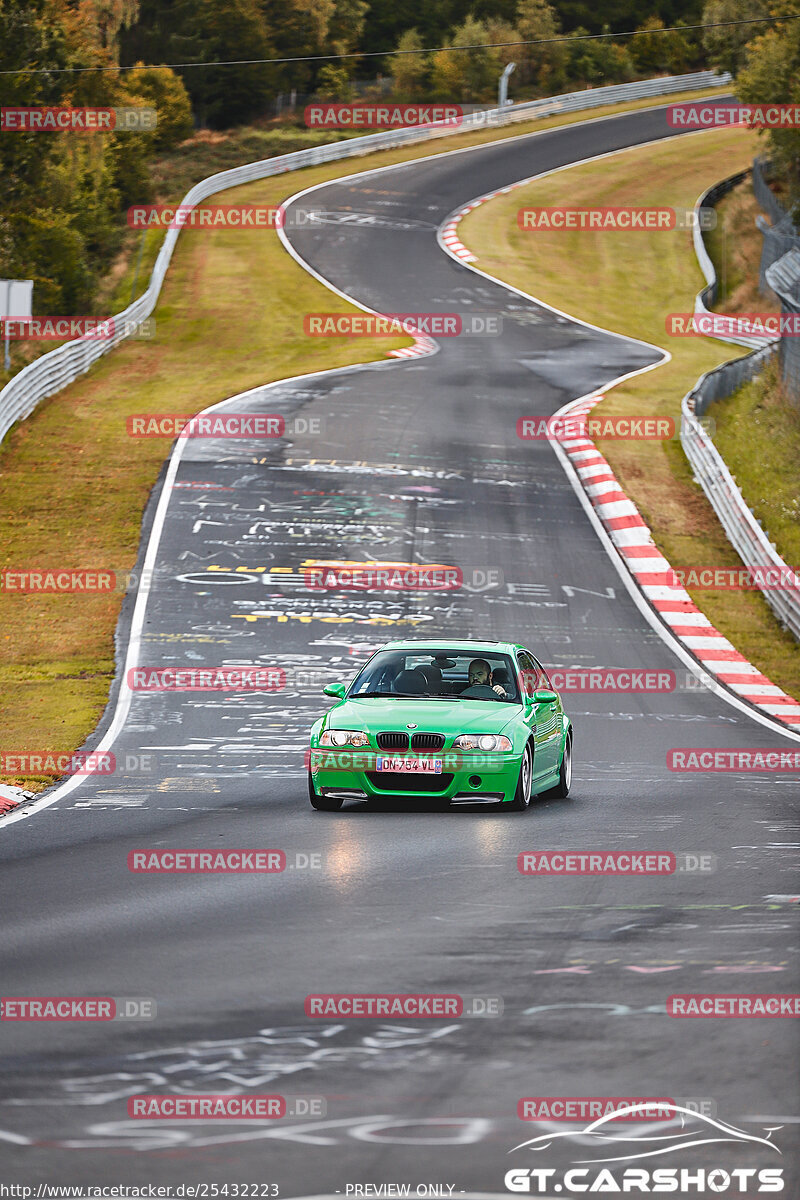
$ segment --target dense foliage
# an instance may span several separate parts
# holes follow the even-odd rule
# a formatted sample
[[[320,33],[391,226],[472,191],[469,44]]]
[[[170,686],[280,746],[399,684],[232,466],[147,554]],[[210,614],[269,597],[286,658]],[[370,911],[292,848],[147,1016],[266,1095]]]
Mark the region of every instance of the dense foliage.
[[[736,72],[742,99],[800,102],[800,23],[688,30],[687,25],[800,12],[800,0],[705,0],[606,0],[431,0],[411,7],[405,0],[0,0],[0,106],[154,106],[159,124],[151,133],[0,133],[0,167],[4,183],[0,221],[0,275],[34,279],[35,310],[40,313],[91,313],[98,281],[121,246],[126,206],[152,198],[153,163],[202,127],[216,129],[274,120],[277,94],[316,95],[331,99],[388,94],[402,100],[444,99],[475,103],[492,103],[504,64],[516,62],[510,96],[519,99],[715,65]],[[800,191],[800,131],[770,133],[770,153],[797,196]],[[538,45],[497,47],[498,43],[538,40]],[[580,35],[606,31],[611,37],[588,41]],[[270,58],[307,60],[273,63],[251,61]],[[325,62],[324,55],[351,55]],[[247,65],[220,65],[245,58]],[[638,27],[636,37],[619,36]]]

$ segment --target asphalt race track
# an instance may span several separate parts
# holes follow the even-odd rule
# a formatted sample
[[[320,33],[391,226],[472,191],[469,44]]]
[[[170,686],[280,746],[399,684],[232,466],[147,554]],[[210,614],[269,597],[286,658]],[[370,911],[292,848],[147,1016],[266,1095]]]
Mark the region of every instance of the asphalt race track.
[[[287,232],[295,252],[342,292],[380,312],[500,313],[502,335],[440,338],[438,354],[291,380],[225,403],[230,411],[284,414],[286,439],[189,441],[164,473],[145,519],[142,559],[154,529],[154,573],[141,614],[138,663],[158,666],[277,665],[289,673],[286,690],[260,694],[137,693],[119,710],[115,775],[88,777],[30,815],[0,828],[3,996],[154,997],[155,1021],[2,1024],[1,1181],[9,1183],[275,1183],[288,1198],[342,1192],[356,1184],[452,1185],[456,1191],[501,1193],[510,1167],[564,1167],[598,1148],[564,1138],[536,1156],[513,1146],[561,1126],[519,1121],[516,1102],[530,1096],[705,1098],[724,1121],[772,1141],[707,1144],[657,1163],[694,1169],[784,1167],[787,1199],[800,1195],[794,1155],[799,1110],[796,1027],[791,1020],[678,1020],[665,1015],[669,994],[796,992],[796,777],[789,774],[673,774],[665,764],[670,747],[789,747],[794,744],[709,691],[687,685],[685,670],[631,601],[549,444],[517,440],[517,417],[552,413],[567,401],[660,357],[654,350],[574,323],[478,276],[439,250],[435,231],[449,214],[478,195],[575,160],[674,134],[659,108],[523,137],[325,185],[293,202]],[[309,725],[324,710],[323,681],[350,678],[371,650],[391,637],[519,639],[551,666],[675,669],[680,686],[668,694],[564,696],[575,730],[575,780],[569,800],[535,802],[527,813],[347,805],[335,815],[309,809],[303,758]],[[715,871],[649,878],[523,878],[516,869],[519,851],[548,848],[666,850],[714,855]],[[268,1094],[326,1099],[326,1116],[265,1122],[129,1120],[128,1097],[169,1092]],[[503,1016],[394,1021],[306,1019],[308,992],[443,993],[503,998]],[[468,587],[445,594],[308,592],[302,564],[315,559],[433,562],[460,566]],[[291,868],[273,875],[133,875],[128,851],[142,847],[284,849]],[[138,626],[131,595],[119,631],[122,649]],[[292,208],[317,215],[297,225]]]

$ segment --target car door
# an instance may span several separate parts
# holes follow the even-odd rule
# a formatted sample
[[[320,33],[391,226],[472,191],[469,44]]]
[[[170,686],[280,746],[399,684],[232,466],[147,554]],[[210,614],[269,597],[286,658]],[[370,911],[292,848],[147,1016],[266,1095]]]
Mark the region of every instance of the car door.
[[[534,731],[535,744],[534,779],[551,775],[558,769],[561,744],[561,707],[557,700],[549,702],[537,702],[533,700],[534,693],[543,690],[552,690],[549,680],[540,664],[529,651],[519,651],[518,660],[522,676],[526,701],[527,722]]]

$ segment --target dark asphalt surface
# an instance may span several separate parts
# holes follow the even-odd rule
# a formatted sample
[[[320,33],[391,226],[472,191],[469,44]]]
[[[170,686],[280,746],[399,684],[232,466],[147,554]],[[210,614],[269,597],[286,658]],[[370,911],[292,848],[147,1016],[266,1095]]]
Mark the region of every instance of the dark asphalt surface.
[[[159,1015],[149,1023],[1,1024],[0,1182],[83,1184],[272,1182],[288,1197],[341,1191],[358,1184],[432,1182],[500,1194],[510,1166],[559,1167],[586,1156],[586,1145],[566,1139],[538,1156],[511,1147],[550,1128],[517,1120],[520,1096],[707,1097],[720,1117],[762,1137],[766,1126],[784,1157],[752,1143],[691,1149],[656,1165],[711,1168],[784,1166],[787,1198],[796,1196],[797,1024],[786,1020],[672,1020],[664,1010],[670,993],[796,992],[796,776],[671,774],[665,760],[671,746],[788,747],[792,744],[708,692],[683,686],[685,672],[629,599],[548,443],[517,440],[517,417],[554,411],[567,401],[657,357],[652,350],[579,326],[476,276],[437,249],[434,230],[448,214],[477,195],[570,161],[670,134],[663,110],[648,110],[326,185],[296,203],[319,214],[365,214],[361,224],[329,215],[289,231],[295,250],[340,289],[382,312],[500,312],[503,336],[442,339],[436,356],[312,377],[260,390],[226,407],[322,421],[324,434],[293,433],[281,442],[190,442],[166,484],[165,514],[139,646],[139,663],[162,666],[280,664],[289,686],[277,695],[135,694],[113,748],[120,766],[114,777],[93,777],[29,818],[0,827],[2,995],[154,997]],[[676,669],[681,687],[666,695],[564,696],[575,728],[575,784],[568,801],[539,800],[527,813],[406,810],[311,812],[302,755],[326,679],[345,679],[388,637],[441,636],[521,640],[550,665]],[[125,1116],[132,1094],[233,1092],[326,1098],[325,1119],[265,1123],[145,1122]],[[303,997],[318,992],[456,992],[504,999],[504,1016],[490,1019],[313,1021],[304,1018]],[[516,854],[532,848],[667,850],[715,854],[716,871],[663,878],[521,878]],[[470,586],[450,595],[308,593],[303,584],[304,562],[337,559],[455,563]],[[274,847],[286,850],[292,868],[277,876],[132,875],[125,864],[129,850],[141,847]],[[296,866],[296,854],[319,854],[319,867]],[[567,175],[554,182],[554,203],[564,202]]]

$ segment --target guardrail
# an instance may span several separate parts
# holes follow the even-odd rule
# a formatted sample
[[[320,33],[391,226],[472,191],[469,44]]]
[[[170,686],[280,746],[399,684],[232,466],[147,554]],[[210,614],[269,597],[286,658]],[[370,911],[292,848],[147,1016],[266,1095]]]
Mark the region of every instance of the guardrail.
[[[778,349],[779,342],[761,340],[761,344],[748,355],[725,363],[701,376],[693,388],[682,400],[681,443],[694,475],[712,506],[729,540],[747,567],[767,568],[787,573],[790,569],[781,557],[745,501],[732,475],[700,420],[712,402],[730,396],[740,385],[756,377]],[[717,288],[716,275],[699,231],[699,209],[715,194],[716,200],[748,173],[743,172],[707,190],[699,199],[695,209],[694,241],[697,257],[709,285],[696,297],[699,302],[704,295],[713,301]],[[779,621],[800,641],[800,588],[764,588],[760,589]],[[749,344],[745,339],[727,338],[723,340]]]
[[[710,403],[730,394],[739,386],[755,377],[776,350],[776,345],[770,345],[703,375],[682,402],[681,443],[694,474],[717,515],[730,541],[747,567],[774,569],[784,573],[790,570],[744,500],[734,479],[699,419]],[[762,593],[780,622],[800,641],[800,587],[763,587]]]
[[[703,316],[710,316],[712,311],[708,306],[713,305],[718,296],[719,284],[715,270],[705,245],[700,214],[701,209],[715,206],[720,199],[747,177],[749,170],[744,170],[713,185],[700,196],[695,205],[695,218],[693,228],[693,243],[697,259],[706,281],[706,286],[695,296],[694,313]],[[714,339],[751,348],[759,348],[770,344],[774,339],[759,333],[738,335],[714,333]]]
[[[570,93],[514,105],[503,109],[489,109],[467,115],[459,126],[434,125],[393,130],[314,147],[265,160],[261,160],[212,175],[192,187],[180,203],[185,207],[193,207],[217,193],[246,183],[301,168],[367,154],[420,141],[432,140],[495,124],[504,125],[616,103],[729,84],[732,76],[705,71],[681,76],[672,76]],[[112,337],[100,339],[83,338],[66,343],[26,365],[0,392],[0,442],[14,423],[30,415],[40,401],[55,393],[88,371],[94,362],[128,337],[154,311],[180,229],[168,229],[145,292],[114,319],[116,329]]]
[[[790,318],[795,325],[799,323],[800,313],[800,238],[795,238],[796,245],[765,270],[767,282],[781,303],[781,316]],[[800,397],[800,336],[781,336],[779,349],[782,381],[796,405]]]

